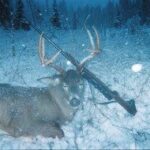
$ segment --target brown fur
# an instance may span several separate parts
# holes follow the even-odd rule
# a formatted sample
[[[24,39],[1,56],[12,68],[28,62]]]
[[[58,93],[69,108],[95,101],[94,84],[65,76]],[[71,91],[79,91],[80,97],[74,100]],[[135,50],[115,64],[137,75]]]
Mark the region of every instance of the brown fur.
[[[12,86],[8,84],[0,84],[0,128],[5,131],[9,133],[11,135],[16,137],[21,136],[34,136],[41,135],[47,137],[63,137],[63,132],[59,126],[58,124],[62,124],[67,120],[71,120],[73,115],[73,111],[71,108],[64,99],[64,95],[61,91],[60,87],[54,88],[53,86],[51,87],[52,93],[56,90],[55,93],[59,93],[59,97],[55,95],[50,93],[48,89],[49,88],[39,88],[31,87],[29,88],[16,86]],[[54,100],[54,99],[58,99],[59,100]],[[59,104],[56,102],[59,101]]]

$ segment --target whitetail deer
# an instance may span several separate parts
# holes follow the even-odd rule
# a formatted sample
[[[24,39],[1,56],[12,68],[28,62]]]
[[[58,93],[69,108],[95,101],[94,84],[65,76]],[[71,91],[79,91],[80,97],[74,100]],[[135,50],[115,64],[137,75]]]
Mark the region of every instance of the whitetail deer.
[[[26,136],[34,136],[41,135],[45,137],[56,137],[56,136],[60,138],[64,136],[63,130],[59,127],[67,121],[71,121],[79,105],[82,103],[84,94],[84,87],[83,80],[80,74],[80,70],[70,70],[66,71],[60,67],[54,64],[54,62],[60,53],[60,52],[56,53],[51,59],[47,59],[45,55],[44,40],[43,36],[41,34],[39,42],[39,54],[41,62],[43,66],[49,66],[53,68],[60,73],[51,77],[44,78],[38,79],[41,81],[45,81],[48,87],[43,88],[35,87],[23,87],[15,86],[8,84],[0,84],[0,129],[4,130],[10,135],[15,137]],[[96,44],[91,33],[88,29],[87,31],[92,47],[92,51],[90,55],[81,61],[80,66],[81,69],[87,61],[91,60],[95,56],[99,53],[100,49],[99,44],[99,37],[97,31],[93,28],[96,35]]]

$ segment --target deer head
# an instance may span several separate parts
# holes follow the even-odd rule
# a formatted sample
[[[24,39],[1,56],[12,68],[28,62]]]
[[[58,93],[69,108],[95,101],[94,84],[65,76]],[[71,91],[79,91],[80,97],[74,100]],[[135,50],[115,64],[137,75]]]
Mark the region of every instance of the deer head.
[[[100,50],[99,36],[97,31],[94,26],[93,29],[93,30],[95,34],[95,38],[93,37],[91,32],[86,28],[87,33],[90,40],[91,46],[90,51],[90,55],[88,56],[82,60],[81,61],[78,69],[74,70],[73,69],[67,70],[67,71],[62,68],[54,63],[55,59],[56,60],[60,53],[60,51],[55,54],[54,56],[49,59],[45,56],[45,42],[43,36],[43,34],[40,35],[39,46],[39,54],[42,66],[48,66],[48,65],[52,68],[56,70],[60,74],[50,77],[42,78],[43,81],[43,79],[45,80],[46,78],[46,82],[49,83],[49,86],[56,85],[60,87],[61,87],[61,89],[67,96],[68,103],[73,107],[77,107],[78,106],[82,103],[84,95],[84,83],[83,79],[81,75],[81,71],[84,65],[91,60],[96,56],[99,54]]]

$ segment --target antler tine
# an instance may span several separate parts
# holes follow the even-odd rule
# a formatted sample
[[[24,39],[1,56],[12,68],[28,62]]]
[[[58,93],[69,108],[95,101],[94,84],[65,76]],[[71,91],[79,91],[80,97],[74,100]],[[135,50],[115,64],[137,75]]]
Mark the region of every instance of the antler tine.
[[[93,25],[92,29],[93,28],[96,38],[96,42],[94,42],[94,39],[90,31],[86,28],[86,30],[88,34],[90,40],[91,46],[92,44],[92,49],[90,50],[92,50],[89,56],[85,57],[80,63],[80,68],[82,68],[85,64],[87,62],[91,60],[97,55],[98,55],[100,51],[100,47],[99,36],[97,31],[95,27]]]
[[[97,29],[96,30],[95,26],[92,26],[93,29],[95,33],[96,37],[96,49],[94,49],[100,51],[100,40]]]
[[[46,61],[45,64],[46,66],[50,64],[54,63],[54,62],[57,58],[59,55],[61,51],[59,51],[53,56],[52,57],[52,58]]]
[[[54,63],[54,62],[59,55],[61,51],[57,52],[54,56],[49,59],[45,58],[45,39],[43,38],[43,34],[44,34],[43,32],[40,36],[39,43],[39,55],[42,65],[45,66],[51,65],[52,69],[53,68],[62,74],[63,73],[65,72],[63,68],[60,67],[55,64]]]
[[[60,51],[58,52],[50,59],[49,60],[45,58],[45,39],[43,37],[43,32],[40,36],[39,45],[39,53],[41,61],[42,64],[46,66],[53,63],[59,55],[60,53]]]
[[[45,47],[44,43],[43,32],[40,36],[39,43],[39,54],[42,65],[44,65],[45,61],[44,62],[45,56]]]
[[[95,45],[93,37],[90,31],[89,32],[89,28],[88,30],[86,26],[85,26],[88,36],[89,37],[92,48],[93,49],[95,49]]]

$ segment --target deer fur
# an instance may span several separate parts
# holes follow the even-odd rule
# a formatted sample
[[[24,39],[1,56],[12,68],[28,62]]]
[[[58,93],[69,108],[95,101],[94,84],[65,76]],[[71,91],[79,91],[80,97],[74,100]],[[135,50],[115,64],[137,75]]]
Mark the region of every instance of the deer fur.
[[[60,126],[73,119],[74,116],[80,105],[81,105],[84,98],[84,82],[81,76],[81,72],[82,68],[85,64],[96,56],[100,51],[98,34],[95,28],[93,28],[96,35],[96,42],[93,41],[94,39],[92,35],[88,29],[87,30],[91,44],[92,48],[91,54],[82,60],[78,69],[76,70],[68,70],[66,71],[59,66],[55,65],[54,62],[58,56],[59,56],[60,52],[56,53],[51,59],[47,59],[45,55],[45,50],[43,34],[40,36],[39,47],[39,55],[41,62],[44,67],[49,65],[57,71],[60,74],[49,77],[38,79],[45,83],[47,87],[29,87],[17,86],[9,84],[0,84],[0,128],[6,132],[11,136],[15,137],[26,136],[35,136],[40,135],[46,137],[58,137],[60,138],[64,136],[64,133]]]

